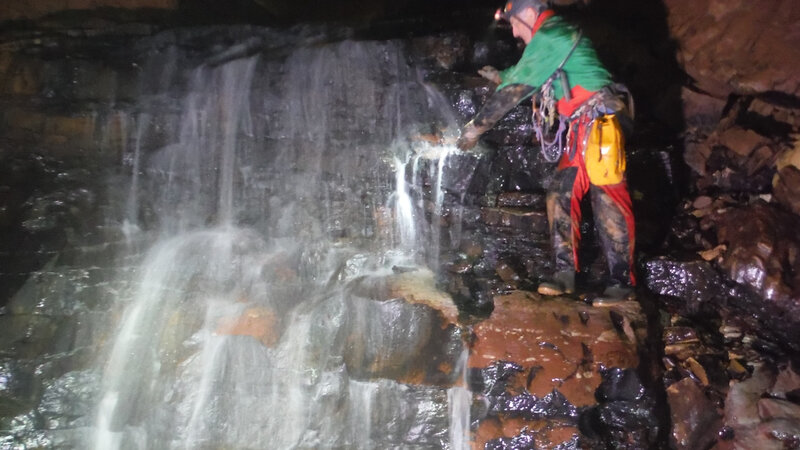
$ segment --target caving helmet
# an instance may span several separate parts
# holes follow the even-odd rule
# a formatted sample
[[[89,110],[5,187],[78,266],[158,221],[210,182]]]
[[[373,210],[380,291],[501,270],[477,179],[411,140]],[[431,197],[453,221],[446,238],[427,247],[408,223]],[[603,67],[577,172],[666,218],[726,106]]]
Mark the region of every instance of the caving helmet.
[[[512,16],[517,15],[524,9],[529,7],[534,9],[538,13],[540,13],[549,7],[547,0],[508,0],[503,9],[498,9],[495,14],[495,20],[502,20],[509,21]]]

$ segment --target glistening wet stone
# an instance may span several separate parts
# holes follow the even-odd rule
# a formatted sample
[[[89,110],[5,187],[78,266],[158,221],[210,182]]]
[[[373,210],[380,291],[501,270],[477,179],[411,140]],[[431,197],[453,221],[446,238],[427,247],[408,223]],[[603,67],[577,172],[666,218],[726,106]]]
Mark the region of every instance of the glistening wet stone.
[[[478,392],[490,408],[480,417],[475,439],[478,446],[485,444],[493,448],[511,448],[526,441],[553,448],[560,445],[568,448],[576,442],[579,435],[577,427],[584,409],[611,399],[603,411],[612,415],[611,424],[624,420],[638,426],[645,422],[651,427],[652,402],[635,376],[618,368],[638,367],[639,360],[637,352],[643,335],[643,318],[635,302],[612,309],[596,308],[568,299],[549,299],[530,292],[517,291],[495,298],[495,309],[488,319],[473,326],[475,336],[470,353],[469,365],[471,369],[468,380],[473,391]],[[629,335],[615,325],[612,312],[627,324],[633,334]]]

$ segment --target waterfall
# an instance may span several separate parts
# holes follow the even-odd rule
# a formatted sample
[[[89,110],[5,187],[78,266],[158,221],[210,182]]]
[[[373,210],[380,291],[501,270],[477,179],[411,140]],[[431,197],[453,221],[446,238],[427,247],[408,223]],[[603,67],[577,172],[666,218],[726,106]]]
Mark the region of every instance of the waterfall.
[[[190,448],[305,448],[468,447],[469,395],[459,381],[466,371],[463,343],[455,326],[443,326],[439,312],[390,297],[385,287],[395,265],[412,265],[419,241],[405,176],[406,161],[392,151],[421,125],[444,121],[450,112],[431,105],[428,93],[398,42],[343,42],[317,46],[298,46],[278,57],[265,52],[217,64],[200,64],[186,74],[182,99],[140,115],[135,147],[133,184],[126,218],[148,217],[140,226],[151,231],[154,242],[144,256],[129,290],[116,302],[122,317],[103,364],[102,385],[90,440],[85,446],[100,449]],[[448,374],[436,374],[423,383],[405,383],[401,371],[416,367],[423,374],[431,360],[428,351],[457,368]],[[160,122],[158,130],[177,130],[169,142],[146,149],[147,143],[159,141],[145,121]],[[401,239],[382,241],[382,210],[394,211],[391,235]],[[437,178],[441,183],[445,157],[440,158]],[[437,214],[441,214],[441,193],[436,196]]]
[[[400,248],[412,251],[417,247],[417,243],[416,239],[417,229],[416,219],[414,215],[413,207],[410,192],[406,182],[406,176],[408,161],[402,163],[399,158],[395,157],[394,161],[396,194],[395,203],[395,216],[400,237],[399,242]]]

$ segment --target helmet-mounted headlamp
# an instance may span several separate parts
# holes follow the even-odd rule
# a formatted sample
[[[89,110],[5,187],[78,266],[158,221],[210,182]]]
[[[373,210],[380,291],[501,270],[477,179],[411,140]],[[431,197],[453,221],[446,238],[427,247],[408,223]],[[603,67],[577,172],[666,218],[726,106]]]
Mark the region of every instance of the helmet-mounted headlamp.
[[[498,21],[502,20],[509,21],[511,17],[519,14],[525,9],[529,7],[534,9],[538,13],[540,13],[547,8],[547,0],[510,0],[505,4],[504,8],[498,8],[494,16],[495,20]]]

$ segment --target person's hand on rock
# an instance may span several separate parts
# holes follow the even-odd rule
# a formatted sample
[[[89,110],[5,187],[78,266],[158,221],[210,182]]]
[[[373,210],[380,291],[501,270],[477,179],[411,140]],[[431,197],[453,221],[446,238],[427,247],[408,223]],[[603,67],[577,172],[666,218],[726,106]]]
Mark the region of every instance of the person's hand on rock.
[[[460,150],[464,151],[468,151],[475,147],[480,137],[480,134],[476,128],[468,124],[462,131],[461,135],[457,141],[456,145]]]
[[[487,65],[482,68],[478,70],[478,74],[484,78],[496,84],[500,84],[502,81],[498,70],[492,66]]]

